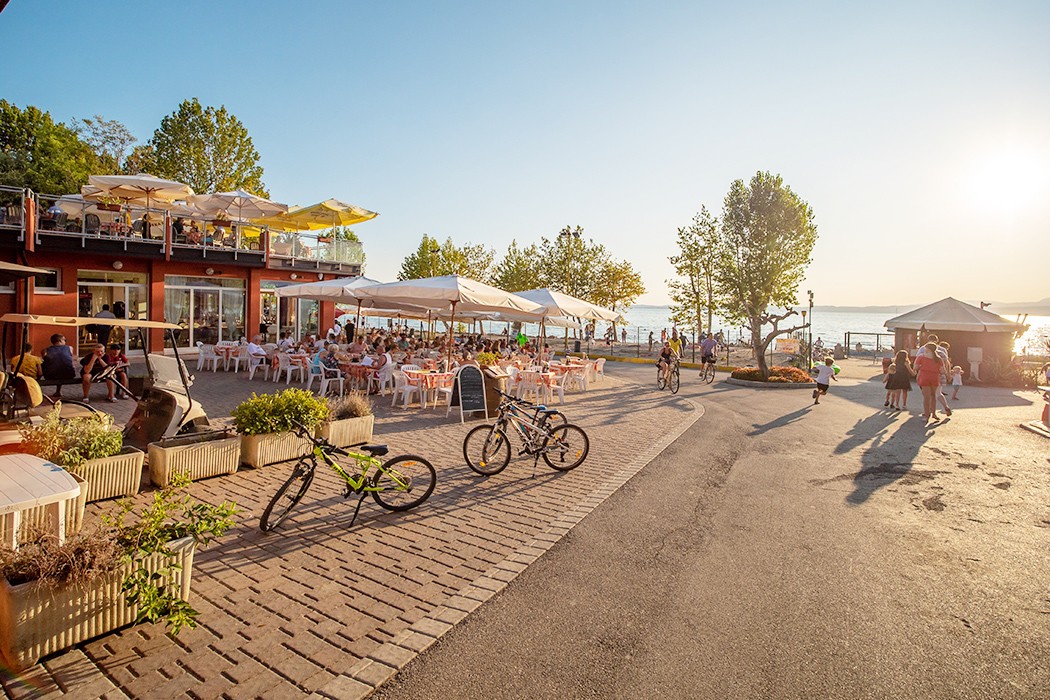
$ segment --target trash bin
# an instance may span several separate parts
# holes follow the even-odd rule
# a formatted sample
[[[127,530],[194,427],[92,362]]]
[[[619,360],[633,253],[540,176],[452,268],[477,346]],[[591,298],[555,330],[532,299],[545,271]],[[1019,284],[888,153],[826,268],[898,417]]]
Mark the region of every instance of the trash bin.
[[[579,340],[575,340],[574,343],[574,353],[580,353],[581,351],[581,341]]]

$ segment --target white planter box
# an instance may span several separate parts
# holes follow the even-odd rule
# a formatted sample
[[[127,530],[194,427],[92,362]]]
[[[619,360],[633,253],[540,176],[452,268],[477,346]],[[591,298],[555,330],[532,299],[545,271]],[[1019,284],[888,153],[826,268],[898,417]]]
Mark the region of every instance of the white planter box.
[[[302,438],[291,432],[284,432],[275,434],[241,435],[241,462],[256,468],[295,459],[312,451],[312,444],[309,440]]]
[[[236,473],[240,462],[241,440],[239,435],[220,435],[188,436],[149,444],[149,469],[151,482],[156,486],[163,487],[169,484],[173,475],[177,473],[184,473],[194,480]]]
[[[83,525],[87,495],[87,483],[83,478],[75,474],[70,474],[81,486],[80,495],[65,502],[66,521],[65,526],[65,534],[67,538],[79,532]],[[55,530],[47,525],[48,506],[37,506],[22,511],[21,517],[22,527],[27,527],[46,530],[50,532]],[[0,541],[4,541],[7,534],[7,518],[0,518]]]
[[[90,460],[78,467],[63,467],[69,472],[80,476],[87,481],[87,503],[107,499],[133,495],[139,492],[145,455],[142,451],[126,445],[119,454],[105,458]]]
[[[320,426],[319,435],[338,447],[344,447],[354,444],[371,441],[374,427],[374,414],[360,417],[331,421]]]
[[[130,563],[116,571],[84,584],[53,587],[32,582],[12,586],[6,581],[0,582],[0,651],[11,668],[21,670],[33,665],[41,658],[135,622],[138,607],[127,604],[126,594],[121,589],[123,580],[133,567]],[[195,545],[191,537],[170,542],[171,557],[159,554],[151,555],[141,563],[150,572],[157,572],[172,562],[180,566],[172,574],[171,584],[181,599],[188,601]]]

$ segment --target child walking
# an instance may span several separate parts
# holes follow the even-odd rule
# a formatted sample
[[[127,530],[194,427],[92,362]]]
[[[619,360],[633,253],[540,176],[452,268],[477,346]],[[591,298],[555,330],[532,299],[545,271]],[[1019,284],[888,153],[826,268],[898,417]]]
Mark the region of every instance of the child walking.
[[[896,405],[896,397],[897,391],[891,388],[894,375],[896,371],[896,363],[892,363],[888,366],[886,375],[884,377],[883,382],[886,387],[886,395],[884,405],[885,407],[889,407],[892,403]]]
[[[830,356],[825,358],[825,364],[818,367],[816,380],[817,388],[813,391],[814,405],[819,404],[819,399],[821,395],[826,395],[830,385],[830,381],[837,380],[833,366],[834,359]]]
[[[953,391],[952,396],[952,400],[958,400],[958,393],[963,384],[962,377],[963,372],[961,366],[954,366],[951,371],[951,380]]]

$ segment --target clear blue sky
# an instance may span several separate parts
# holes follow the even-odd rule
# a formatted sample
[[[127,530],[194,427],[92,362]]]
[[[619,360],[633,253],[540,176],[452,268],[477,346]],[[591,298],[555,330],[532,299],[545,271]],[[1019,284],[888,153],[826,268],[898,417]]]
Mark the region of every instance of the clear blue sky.
[[[908,304],[953,297],[1020,301],[1050,296],[1046,282],[1050,224],[1050,2],[731,3],[640,2],[191,2],[169,3],[12,0],[0,17],[0,41],[6,58],[0,95],[19,106],[36,105],[62,121],[97,114],[124,122],[142,142],[184,98],[225,105],[245,123],[261,156],[273,199],[303,206],[332,196],[380,212],[379,219],[355,227],[367,247],[369,276],[390,280],[423,234],[489,245],[502,253],[512,238],[528,243],[575,224],[640,270],[649,292],[641,302],[664,303],[676,228],[687,225],[702,203],[717,213],[731,181],[764,169],[779,173],[815,210],[820,236],[800,298],[812,286],[821,304]]]

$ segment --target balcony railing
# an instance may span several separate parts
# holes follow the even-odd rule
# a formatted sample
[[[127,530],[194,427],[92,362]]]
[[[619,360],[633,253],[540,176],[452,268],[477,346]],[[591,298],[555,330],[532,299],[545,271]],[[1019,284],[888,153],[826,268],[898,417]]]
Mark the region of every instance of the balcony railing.
[[[21,237],[24,232],[25,226],[24,218],[26,190],[7,186],[0,186],[0,230],[11,231],[17,231]]]
[[[326,240],[323,232],[298,233],[294,234],[271,232],[270,255],[275,258],[290,259],[312,262],[352,265],[364,263],[364,254],[362,245],[358,242],[342,240]]]

